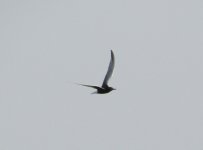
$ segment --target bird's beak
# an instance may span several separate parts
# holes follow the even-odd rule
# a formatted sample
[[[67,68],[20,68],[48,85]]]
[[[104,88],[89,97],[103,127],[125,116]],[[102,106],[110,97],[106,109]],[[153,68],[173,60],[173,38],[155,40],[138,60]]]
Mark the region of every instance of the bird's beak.
[[[116,90],[114,87],[113,90]]]

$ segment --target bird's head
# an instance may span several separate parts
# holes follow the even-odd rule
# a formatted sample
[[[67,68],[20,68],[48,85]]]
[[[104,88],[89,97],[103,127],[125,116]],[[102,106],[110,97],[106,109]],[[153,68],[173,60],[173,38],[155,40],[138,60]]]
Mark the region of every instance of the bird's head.
[[[117,90],[115,88],[111,87],[109,87],[110,91],[115,90]]]

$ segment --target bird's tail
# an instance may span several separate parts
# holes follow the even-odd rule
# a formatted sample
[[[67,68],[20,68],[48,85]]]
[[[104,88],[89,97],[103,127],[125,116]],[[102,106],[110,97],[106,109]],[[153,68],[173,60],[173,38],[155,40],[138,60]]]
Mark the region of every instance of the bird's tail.
[[[88,85],[84,84],[76,83],[78,85],[89,87],[96,89],[99,89],[99,87],[97,86]]]

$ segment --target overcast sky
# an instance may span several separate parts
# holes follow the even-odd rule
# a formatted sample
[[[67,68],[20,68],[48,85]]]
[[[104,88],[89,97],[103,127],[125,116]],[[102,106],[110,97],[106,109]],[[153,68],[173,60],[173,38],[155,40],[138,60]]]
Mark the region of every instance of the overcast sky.
[[[203,1],[199,0],[80,0],[32,0],[28,1],[22,0],[0,0],[0,150],[7,150],[203,150]],[[117,90],[105,95],[92,95],[93,89],[76,85],[73,82],[86,84],[101,85],[109,64],[111,48],[113,49],[116,61],[114,73],[109,83]]]

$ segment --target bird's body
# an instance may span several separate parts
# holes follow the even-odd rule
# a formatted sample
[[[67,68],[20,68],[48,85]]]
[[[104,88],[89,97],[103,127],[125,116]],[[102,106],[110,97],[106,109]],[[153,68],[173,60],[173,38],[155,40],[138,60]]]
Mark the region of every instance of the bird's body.
[[[105,94],[111,92],[111,91],[116,89],[113,88],[108,86],[108,82],[112,75],[114,68],[115,64],[115,60],[114,55],[112,49],[111,52],[111,58],[107,73],[106,74],[106,75],[103,82],[102,87],[95,86],[82,84],[78,84],[80,85],[93,88],[98,90],[97,91],[93,93],[101,94]]]

